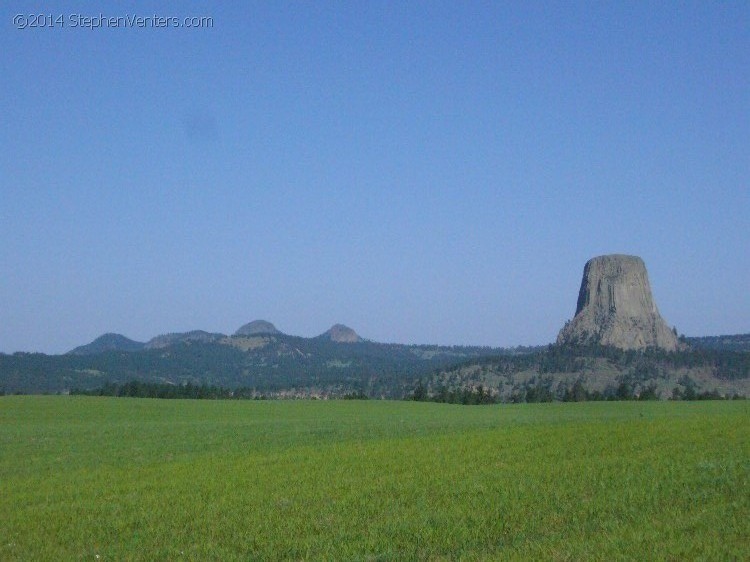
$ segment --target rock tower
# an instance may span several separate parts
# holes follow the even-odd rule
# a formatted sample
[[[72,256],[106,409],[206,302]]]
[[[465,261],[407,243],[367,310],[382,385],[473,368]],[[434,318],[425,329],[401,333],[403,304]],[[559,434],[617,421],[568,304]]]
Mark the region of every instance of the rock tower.
[[[586,263],[578,298],[575,317],[565,325],[558,335],[557,343],[578,345],[597,344],[625,349],[642,349],[653,347],[672,351],[678,348],[677,337],[660,315],[653,298],[644,261],[637,256],[619,255],[606,255],[593,258]]]

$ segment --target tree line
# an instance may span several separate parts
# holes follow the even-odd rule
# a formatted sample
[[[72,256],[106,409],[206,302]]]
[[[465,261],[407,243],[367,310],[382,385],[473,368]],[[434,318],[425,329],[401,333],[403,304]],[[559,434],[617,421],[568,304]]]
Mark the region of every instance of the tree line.
[[[646,401],[659,400],[663,397],[655,384],[641,386],[628,380],[622,380],[618,385],[608,387],[604,391],[588,390],[580,378],[570,385],[561,383],[554,387],[552,379],[541,378],[527,383],[507,397],[501,395],[484,386],[456,388],[449,389],[444,385],[439,385],[436,390],[431,392],[420,379],[406,400],[471,405],[511,403],[566,402],[601,401]],[[694,383],[689,380],[680,382],[684,384],[684,389],[679,386],[674,387],[668,400],[710,400],[745,399],[744,394],[722,395],[717,390],[707,391],[698,391]]]
[[[169,399],[239,400],[263,400],[274,399],[275,396],[260,392],[255,388],[242,387],[234,388],[228,388],[216,385],[187,383],[183,384],[158,383],[136,380],[132,380],[123,384],[109,383],[95,389],[76,388],[71,390],[70,395],[122,397]],[[360,390],[343,393],[337,397],[347,400],[366,400],[370,397]]]
[[[267,396],[251,388],[241,387],[232,389],[214,385],[204,384],[194,384],[190,382],[183,384],[158,383],[134,380],[122,384],[108,383],[96,389],[83,389],[77,388],[70,391],[70,395],[101,396],[170,399],[207,399],[211,400],[224,399],[255,399],[260,400],[267,399]]]

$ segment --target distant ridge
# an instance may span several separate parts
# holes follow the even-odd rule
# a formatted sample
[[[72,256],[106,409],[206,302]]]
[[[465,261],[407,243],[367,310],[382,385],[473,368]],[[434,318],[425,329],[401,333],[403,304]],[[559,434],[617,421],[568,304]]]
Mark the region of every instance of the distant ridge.
[[[263,320],[255,320],[240,327],[234,334],[236,336],[249,336],[263,334],[281,334],[281,332],[270,322]]]
[[[686,344],[696,347],[701,348],[721,350],[727,350],[743,352],[750,352],[750,333],[743,334],[695,337],[685,337]]]
[[[354,330],[342,324],[336,324],[318,337],[322,339],[327,339],[334,342],[341,343],[356,343],[364,341]]]
[[[211,333],[201,330],[195,330],[182,333],[171,333],[157,336],[148,341],[144,346],[145,349],[161,349],[178,343],[189,342],[211,343],[224,339],[226,335],[219,333]]]
[[[88,344],[79,346],[68,352],[71,355],[92,355],[109,351],[120,351],[127,352],[138,351],[144,348],[144,343],[132,340],[123,335],[115,333],[105,333]]]

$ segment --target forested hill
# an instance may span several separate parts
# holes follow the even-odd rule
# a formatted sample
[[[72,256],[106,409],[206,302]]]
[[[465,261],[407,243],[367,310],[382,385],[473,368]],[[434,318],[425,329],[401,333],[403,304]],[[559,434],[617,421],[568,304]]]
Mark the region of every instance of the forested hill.
[[[592,396],[655,394],[663,399],[682,394],[717,393],[723,396],[750,395],[750,352],[743,351],[748,335],[682,339],[692,347],[676,352],[652,350],[638,352],[599,347],[575,348],[560,346],[503,349],[485,347],[384,344],[363,340],[343,342],[324,337],[305,338],[276,333],[228,336],[203,332],[162,335],[145,344],[108,336],[83,349],[87,354],[49,355],[33,353],[0,354],[0,393],[64,393],[73,390],[90,390],[135,380],[151,383],[209,385],[230,389],[242,388],[258,395],[289,397],[364,395],[371,397],[401,398],[412,394],[418,386],[429,396],[473,392],[480,387],[494,400],[507,401],[562,397],[575,386]],[[133,351],[109,348],[122,345]]]
[[[687,337],[683,340],[694,348],[704,348],[725,351],[731,351],[750,352],[750,334],[741,334],[737,335],[706,336],[702,337]]]
[[[101,353],[108,351],[125,351],[129,352],[136,351],[143,349],[146,344],[132,340],[120,334],[112,333],[108,333],[99,337],[90,343],[77,347],[69,352],[69,354],[78,355],[89,355]]]
[[[322,337],[306,338],[276,333],[247,336],[218,336],[212,339],[174,338],[175,343],[161,347],[143,347],[128,351],[106,349],[98,353],[54,355],[31,353],[0,354],[0,392],[47,393],[67,392],[73,389],[92,389],[111,383],[122,383],[132,380],[178,384],[208,384],[231,388],[241,387],[254,389],[264,394],[340,394],[348,392],[364,392],[372,396],[400,397],[413,387],[414,381],[436,369],[472,358],[532,352],[534,348],[505,349],[485,347],[384,344],[367,341],[343,343]]]
[[[750,352],[693,347],[671,352],[651,348],[646,350],[623,350],[611,347],[552,345],[542,351],[521,356],[499,356],[468,360],[444,369],[439,369],[420,382],[414,393],[420,399],[443,401],[461,401],[477,399],[496,402],[525,402],[558,400],[617,399],[677,399],[750,397]]]

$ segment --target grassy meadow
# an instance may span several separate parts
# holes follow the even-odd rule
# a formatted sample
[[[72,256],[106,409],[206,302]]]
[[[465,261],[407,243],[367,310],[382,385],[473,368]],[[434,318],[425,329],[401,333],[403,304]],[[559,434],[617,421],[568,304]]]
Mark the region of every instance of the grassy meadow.
[[[8,396],[0,398],[0,560],[262,560],[293,559],[330,560],[618,560],[750,559],[750,401],[691,402],[550,403],[468,407],[442,404],[372,401],[194,401],[50,396]]]

